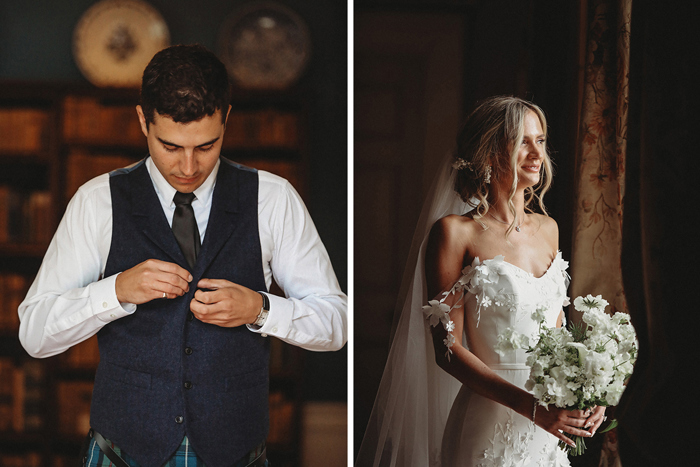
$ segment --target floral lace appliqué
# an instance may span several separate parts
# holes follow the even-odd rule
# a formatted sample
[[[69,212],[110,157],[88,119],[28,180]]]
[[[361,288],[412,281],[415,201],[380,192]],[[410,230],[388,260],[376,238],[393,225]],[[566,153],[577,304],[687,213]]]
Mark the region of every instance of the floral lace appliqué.
[[[535,426],[531,423],[527,424],[528,430],[525,432],[516,431],[513,419],[513,412],[508,410],[508,419],[505,424],[497,423],[494,428],[494,435],[491,440],[491,447],[485,450],[483,456],[484,462],[478,464],[478,467],[522,467],[531,463],[530,443],[534,440]]]
[[[505,261],[503,256],[497,256],[487,264],[481,263],[476,257],[471,266],[464,267],[461,278],[455,282],[451,289],[442,293],[440,299],[430,300],[427,305],[422,307],[424,315],[429,321],[431,326],[434,327],[441,323],[447,332],[447,336],[443,341],[447,349],[446,356],[449,360],[455,340],[452,332],[455,326],[450,317],[450,312],[457,308],[462,308],[466,291],[476,296],[477,310],[477,327],[479,323],[481,309],[493,305],[490,297],[486,295],[484,290],[486,285],[498,283],[499,277],[498,268],[493,266]],[[453,296],[452,304],[445,303],[450,296]],[[507,297],[499,298],[501,300],[507,300]]]
[[[566,451],[558,448],[556,442],[553,442],[544,446],[540,452],[540,456],[538,460],[537,467],[569,467],[570,465]]]
[[[439,299],[430,300],[427,305],[422,307],[424,315],[432,327],[442,324],[447,333],[444,343],[447,349],[445,356],[449,359],[456,339],[452,332],[456,326],[450,317],[450,311],[463,306],[467,292],[475,296],[476,306],[476,326],[479,327],[482,309],[494,306],[499,307],[507,307],[510,312],[514,313],[518,311],[518,297],[511,293],[506,293],[503,289],[496,291],[494,289],[504,268],[510,267],[519,275],[525,277],[541,288],[545,288],[542,282],[548,276],[550,280],[561,281],[561,277],[557,278],[556,274],[549,274],[559,271],[564,280],[562,284],[564,297],[563,302],[564,306],[568,305],[569,300],[565,293],[569,280],[569,276],[566,271],[568,267],[568,262],[562,259],[561,252],[558,252],[548,269],[542,277],[538,278],[527,272],[506,262],[504,256],[498,255],[492,259],[481,262],[477,256],[471,265],[464,268],[461,276],[450,289],[442,293]],[[452,296],[451,304],[446,301]]]

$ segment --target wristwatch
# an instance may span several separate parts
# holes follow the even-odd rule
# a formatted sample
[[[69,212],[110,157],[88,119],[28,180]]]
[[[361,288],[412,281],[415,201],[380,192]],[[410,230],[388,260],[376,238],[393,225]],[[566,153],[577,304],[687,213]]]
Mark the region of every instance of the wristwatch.
[[[263,326],[267,318],[269,312],[270,306],[269,299],[265,293],[258,292],[261,296],[263,300],[263,305],[253,325],[261,327]]]

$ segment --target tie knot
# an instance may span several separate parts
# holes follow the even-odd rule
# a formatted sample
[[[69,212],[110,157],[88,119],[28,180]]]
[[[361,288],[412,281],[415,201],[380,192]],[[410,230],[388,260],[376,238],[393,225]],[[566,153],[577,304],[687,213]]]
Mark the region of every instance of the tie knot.
[[[178,191],[174,196],[173,200],[176,206],[183,205],[191,205],[191,204],[195,197],[195,193],[182,193]]]

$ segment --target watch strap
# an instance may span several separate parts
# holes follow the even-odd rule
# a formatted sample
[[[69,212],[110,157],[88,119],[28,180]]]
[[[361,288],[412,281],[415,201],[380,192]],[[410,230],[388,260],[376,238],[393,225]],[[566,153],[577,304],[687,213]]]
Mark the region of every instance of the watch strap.
[[[253,325],[260,327],[262,327],[266,321],[270,306],[269,299],[265,293],[258,292],[261,296],[263,300],[263,305]]]

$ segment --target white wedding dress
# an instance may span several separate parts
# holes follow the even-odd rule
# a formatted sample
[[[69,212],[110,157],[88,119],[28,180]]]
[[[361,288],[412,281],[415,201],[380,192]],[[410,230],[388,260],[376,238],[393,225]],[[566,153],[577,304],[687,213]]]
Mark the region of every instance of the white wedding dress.
[[[465,318],[463,341],[470,350],[501,377],[522,389],[529,376],[529,367],[525,365],[527,354],[523,349],[513,349],[512,340],[519,334],[534,338],[538,333],[538,324],[533,318],[534,312],[545,313],[547,327],[555,327],[563,305],[567,302],[566,291],[568,283],[567,264],[558,253],[548,269],[540,278],[509,263],[501,256],[481,262],[477,259],[463,271],[464,276],[457,282],[463,284]],[[450,411],[442,439],[441,464],[445,467],[511,467],[569,466],[567,455],[557,445],[558,439],[513,410],[476,394],[464,384],[458,393]]]
[[[439,219],[451,214],[463,215],[475,208],[478,202],[464,202],[453,190],[456,172],[452,169],[453,155],[447,154],[438,170],[424,203],[409,253],[394,318],[390,351],[372,411],[356,461],[356,467],[442,467],[513,466],[569,466],[567,456],[557,445],[557,439],[532,423],[529,419],[474,393],[436,364],[432,336],[422,309],[432,297],[428,297],[424,271],[426,242],[432,225]],[[525,351],[508,349],[502,358],[496,351],[500,338],[512,330],[533,336],[539,328],[531,315],[537,308],[546,306],[546,325],[554,326],[565,301],[568,282],[567,264],[558,253],[545,274],[538,278],[509,263],[502,257],[472,263],[460,280],[465,286],[466,313],[464,339],[467,347],[505,379],[522,388],[529,375]]]

